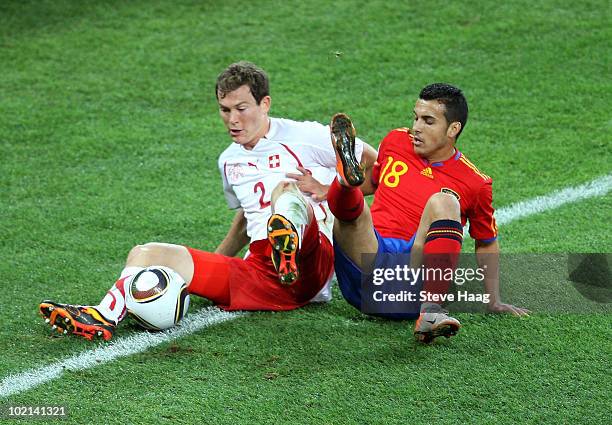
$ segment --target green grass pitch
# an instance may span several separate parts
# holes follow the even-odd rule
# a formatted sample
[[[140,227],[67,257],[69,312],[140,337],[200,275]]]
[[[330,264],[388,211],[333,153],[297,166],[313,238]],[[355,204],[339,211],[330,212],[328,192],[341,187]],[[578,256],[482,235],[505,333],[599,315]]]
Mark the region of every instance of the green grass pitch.
[[[389,129],[411,125],[412,105],[422,85],[436,81],[452,82],[466,91],[471,115],[458,147],[494,180],[495,206],[499,208],[562,188],[581,184],[611,173],[610,9],[608,1],[514,0],[500,3],[485,1],[259,1],[7,1],[0,2],[0,304],[0,379],[93,348],[91,343],[74,338],[52,338],[37,314],[37,305],[44,297],[71,303],[97,303],[116,277],[131,246],[150,241],[164,241],[213,250],[225,234],[232,216],[223,199],[216,158],[230,142],[219,119],[213,89],[216,76],[229,63],[246,58],[270,73],[273,103],[271,115],[327,122],[333,113],[344,110],[354,119],[360,136],[376,147]],[[465,326],[456,338],[421,347],[412,340],[412,322],[390,322],[366,318],[344,302],[336,289],[333,302],[286,313],[257,313],[211,327],[176,341],[84,371],[70,372],[41,386],[0,400],[0,405],[65,405],[69,411],[68,423],[319,423],[330,424],[453,423],[604,423],[610,412],[612,336],[609,304],[591,314],[534,312],[528,319],[467,313],[457,315]],[[514,253],[612,252],[611,194],[509,223],[500,229],[502,251]],[[118,330],[117,338],[139,331],[129,323]],[[520,302],[522,292],[509,292],[508,302]],[[193,299],[192,312],[208,303]]]

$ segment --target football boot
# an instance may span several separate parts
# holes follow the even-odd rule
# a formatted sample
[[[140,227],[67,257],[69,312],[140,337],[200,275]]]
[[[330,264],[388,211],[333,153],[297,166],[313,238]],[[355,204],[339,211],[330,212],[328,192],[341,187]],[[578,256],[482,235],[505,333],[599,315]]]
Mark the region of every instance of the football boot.
[[[360,186],[365,180],[364,168],[357,160],[355,154],[355,143],[356,131],[349,117],[343,113],[337,113],[332,118],[330,126],[331,140],[336,153],[337,165],[337,171],[344,183],[353,186]]]
[[[279,214],[274,214],[268,219],[267,228],[268,239],[272,247],[271,258],[274,266],[278,273],[280,282],[285,285],[291,285],[298,279],[299,275],[297,263],[299,250],[299,236],[297,231],[293,224],[283,216]]]
[[[443,336],[449,338],[457,333],[461,326],[459,321],[452,317],[448,316],[448,311],[444,310],[440,305],[432,303],[422,308],[420,315],[415,324],[414,333],[415,337],[419,342],[426,343],[432,342],[436,337]]]
[[[52,329],[60,334],[72,334],[80,336],[90,340],[96,338],[102,338],[107,341],[111,339],[115,328],[115,324],[105,319],[97,309],[91,306],[83,306],[55,303],[56,302],[46,300],[41,303],[39,307],[41,313]]]

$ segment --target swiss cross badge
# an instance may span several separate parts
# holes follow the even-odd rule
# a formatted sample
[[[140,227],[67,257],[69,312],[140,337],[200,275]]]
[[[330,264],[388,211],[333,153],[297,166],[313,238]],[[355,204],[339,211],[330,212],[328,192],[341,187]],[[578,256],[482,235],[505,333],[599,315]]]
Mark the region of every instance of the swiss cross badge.
[[[280,167],[280,155],[276,154],[277,155],[273,155],[269,156],[269,168],[276,168]]]

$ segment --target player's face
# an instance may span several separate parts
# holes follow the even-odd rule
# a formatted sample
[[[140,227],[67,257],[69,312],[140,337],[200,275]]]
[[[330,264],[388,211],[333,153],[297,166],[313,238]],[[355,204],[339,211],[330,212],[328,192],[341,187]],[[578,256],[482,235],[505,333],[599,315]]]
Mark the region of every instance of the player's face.
[[[270,106],[270,96],[265,96],[258,105],[252,94],[248,85],[243,85],[237,89],[226,94],[223,98],[219,97],[218,101],[220,114],[230,136],[234,142],[243,146],[247,149],[252,149],[262,137],[264,137],[269,128],[269,122],[268,113]]]
[[[457,132],[460,127],[460,123],[456,122],[449,124],[444,115],[446,106],[436,100],[429,100],[417,99],[414,110],[414,119],[411,132],[414,140],[413,144],[415,152],[420,156],[431,162],[443,161],[451,157],[454,153],[454,145]]]

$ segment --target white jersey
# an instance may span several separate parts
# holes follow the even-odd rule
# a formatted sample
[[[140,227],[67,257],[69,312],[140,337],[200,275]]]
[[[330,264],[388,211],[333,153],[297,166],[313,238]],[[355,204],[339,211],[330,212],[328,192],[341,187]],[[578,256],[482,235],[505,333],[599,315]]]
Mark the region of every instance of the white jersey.
[[[335,152],[331,144],[329,127],[316,122],[298,122],[286,119],[270,118],[270,129],[264,138],[260,139],[253,149],[249,150],[238,144],[233,143],[220,156],[218,165],[222,176],[224,192],[229,207],[233,209],[242,207],[247,221],[247,233],[252,241],[267,239],[266,223],[271,214],[270,197],[273,190],[281,181],[291,181],[285,174],[290,173],[300,174],[296,167],[302,166],[311,172],[313,177],[323,184],[330,185],[336,174],[336,161]],[[331,234],[333,219],[326,202],[317,202],[305,195],[312,205],[321,230],[332,240]],[[363,141],[356,139],[356,155],[359,160],[363,150]]]

